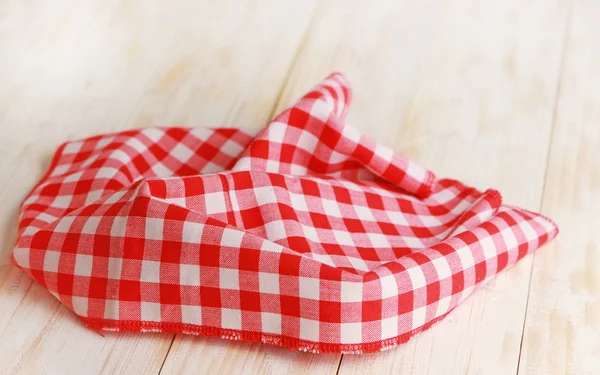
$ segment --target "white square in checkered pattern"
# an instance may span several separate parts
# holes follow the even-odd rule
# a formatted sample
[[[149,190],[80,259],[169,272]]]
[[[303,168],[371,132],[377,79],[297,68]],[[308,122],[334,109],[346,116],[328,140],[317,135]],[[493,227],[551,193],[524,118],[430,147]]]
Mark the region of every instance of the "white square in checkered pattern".
[[[327,121],[331,112],[334,110],[332,104],[327,102],[322,99],[318,99],[312,104],[310,111],[310,116],[318,119],[323,122]]]
[[[192,222],[190,221],[184,221],[183,226],[182,241],[187,243],[200,244],[202,237],[203,231],[205,224]]]
[[[147,146],[138,139],[136,138],[131,138],[126,141],[126,145],[130,147],[139,152],[142,152],[146,150],[147,148]]]
[[[266,231],[267,238],[272,241],[276,241],[287,238],[288,236],[286,232],[285,227],[283,221],[279,220],[275,220],[268,223],[265,223],[264,227]]]
[[[89,277],[92,273],[93,258],[91,255],[77,254],[75,263],[74,274],[78,276],[85,276]]]
[[[127,217],[117,216],[113,218],[113,221],[111,227],[111,236],[122,237],[126,234],[126,229]]]
[[[385,211],[390,220],[392,224],[397,225],[405,225],[405,226],[409,225],[407,220],[406,219],[406,214],[403,213],[399,211]]]
[[[280,253],[284,250],[283,246],[269,240],[264,240],[261,245],[261,250],[264,251],[272,252],[276,253]]]
[[[16,262],[20,267],[26,268],[30,268],[30,261],[29,263],[30,253],[29,248],[15,248],[13,251],[13,255]]]
[[[362,221],[376,221],[371,210],[367,207],[357,205],[353,207],[357,215],[360,219]]]
[[[359,143],[362,136],[361,132],[359,130],[352,126],[347,124],[342,130],[342,133],[344,137],[358,144]]]
[[[338,163],[342,162],[348,158],[348,156],[344,154],[334,151],[333,150],[329,156],[328,162],[331,163]]]
[[[80,171],[74,172],[67,175],[63,178],[63,182],[74,182],[79,181],[82,175],[83,175],[83,171],[81,169]]]
[[[167,203],[177,205],[182,207],[186,207],[186,198],[184,197],[171,197],[165,200]]]
[[[361,302],[363,295],[363,284],[359,282],[347,282],[341,281],[341,302]]]
[[[451,300],[450,296],[443,298],[439,300],[437,304],[436,315],[435,317],[439,317],[448,312],[450,307]]]
[[[130,155],[129,155],[123,151],[119,149],[115,150],[110,154],[110,158],[118,161],[124,164],[130,163],[131,159]]]
[[[239,290],[239,272],[237,269],[221,268],[219,269],[220,279],[220,283],[219,287],[222,289],[228,289]]]
[[[324,208],[325,213],[329,216],[340,218],[342,217],[341,213],[339,209],[338,203],[332,200],[326,199],[322,199],[322,203]]]
[[[145,223],[145,239],[150,240],[163,240],[164,238],[163,232],[164,228],[164,219],[160,218],[146,218]]]
[[[159,141],[163,136],[164,134],[164,130],[157,128],[146,128],[141,131],[142,135],[143,134],[150,139],[155,142]]]
[[[228,247],[239,248],[243,240],[244,232],[236,229],[225,228],[222,235],[220,244],[224,247]]]
[[[23,232],[22,231],[22,236],[26,236],[31,235],[35,233],[40,229],[35,227],[29,226],[28,227],[27,226]]]
[[[319,321],[312,320],[310,319],[300,318],[300,338],[304,340],[312,341],[317,342],[319,341]]]
[[[381,338],[382,340],[395,337],[399,335],[398,315],[393,316],[388,318],[381,319]]]
[[[425,179],[426,174],[426,170],[422,167],[410,161],[408,161],[408,165],[406,169],[406,174],[420,181],[424,181]]]
[[[281,334],[281,328],[282,324],[281,319],[281,315],[275,313],[261,312],[261,321],[262,331],[266,333]]]
[[[375,149],[375,154],[383,159],[388,162],[391,162],[394,156],[394,153],[392,149],[380,143],[377,143]]]
[[[482,251],[486,260],[494,258],[497,254],[496,246],[491,236],[485,236],[479,240],[480,246],[481,244]]]
[[[103,148],[112,142],[116,138],[114,137],[108,137],[104,138],[104,137],[98,141],[95,147],[95,150],[98,150]]]
[[[516,237],[512,228],[507,228],[500,231],[500,233],[506,245],[506,250],[509,250],[514,249],[518,246],[518,242]]]
[[[320,279],[313,278],[299,277],[299,294],[300,298],[304,298],[316,300],[319,300],[320,296]]]
[[[222,308],[221,310],[222,328],[229,329],[235,329],[237,330],[241,329],[241,311],[237,309]]]
[[[68,233],[71,226],[75,218],[74,216],[65,216],[61,218],[60,218],[57,223],[55,229],[54,227],[54,232],[61,233]]]
[[[204,194],[205,203],[206,207],[206,214],[210,214],[223,213],[227,211],[224,193],[222,192],[217,192],[215,193],[210,193]]]
[[[140,278],[142,282],[160,283],[160,262],[157,261],[143,260],[142,261],[141,278]]]
[[[408,270],[407,271],[411,280],[413,289],[418,289],[423,287],[427,284],[426,283],[425,277],[422,268],[417,265],[406,269]]]
[[[182,162],[187,162],[194,154],[194,152],[188,148],[188,147],[181,143],[179,143],[170,151],[170,155]]]
[[[306,197],[302,195],[298,194],[290,193],[290,199],[292,206],[293,209],[299,211],[308,212],[308,208],[306,202]]]
[[[460,248],[456,251],[456,252],[460,259],[462,265],[462,269],[464,270],[468,270],[470,268],[474,266],[474,261],[472,251],[468,246],[464,246]]]
[[[456,198],[456,194],[453,190],[452,188],[448,188],[441,190],[433,194],[430,198],[434,200],[440,204],[445,204],[452,200]]]
[[[353,257],[348,257],[349,262],[350,262],[354,269],[364,271],[369,271],[369,268],[365,261],[362,259],[357,258]]]
[[[122,190],[111,194],[108,198],[105,199],[104,203],[107,204],[111,204],[115,203],[121,199],[127,192],[127,190]]]
[[[51,174],[51,176],[58,176],[65,173],[69,170],[70,164],[66,164],[68,165],[59,165],[55,167]]]
[[[297,164],[290,164],[290,167],[289,174],[298,176],[299,175],[303,175],[307,174],[307,170],[308,170],[305,166]]]
[[[390,297],[397,296],[399,292],[398,289],[398,283],[394,275],[390,274],[385,276],[380,277],[380,281],[382,290],[382,299],[388,298]]]
[[[440,220],[435,216],[427,215],[420,215],[419,218],[425,227],[433,227],[440,226],[441,224]]]
[[[90,204],[96,201],[102,197],[104,190],[100,189],[92,191],[90,191],[87,195],[85,200],[85,204]]]
[[[318,138],[308,131],[302,131],[300,135],[297,143],[297,147],[301,148],[306,151],[310,153],[314,152],[314,151],[316,147],[319,142]]]
[[[73,296],[72,299],[73,311],[78,315],[83,317],[87,317],[88,313],[88,298],[84,297]]]
[[[451,277],[452,273],[448,263],[448,260],[443,256],[439,256],[441,257],[436,258],[430,261],[436,270],[438,277],[439,280],[442,280],[446,278]]]
[[[111,279],[119,279],[121,274],[122,263],[122,259],[121,258],[109,257],[108,266],[108,278]]]
[[[254,188],[254,193],[258,204],[261,205],[279,203],[273,187],[271,186],[265,186],[263,187]]]
[[[280,293],[279,284],[279,274],[276,274],[259,272],[259,285],[260,293],[265,293],[278,294]]]
[[[182,321],[183,324],[187,324],[202,325],[202,310],[200,306],[181,305]]]
[[[180,264],[180,284],[190,286],[200,286],[200,266],[192,264]]]
[[[336,244],[343,246],[356,246],[355,242],[354,242],[351,234],[350,233],[346,231],[332,230],[333,234],[335,238]]]
[[[318,242],[319,240],[318,234],[315,228],[311,226],[308,226],[301,224],[304,235],[307,239],[314,242]]]
[[[424,243],[418,238],[416,237],[405,236],[403,239],[407,247],[414,249],[421,249],[425,247]]]
[[[95,177],[101,179],[107,178],[111,178],[117,174],[118,173],[118,169],[110,167],[101,167],[97,172]]]
[[[278,173],[280,169],[281,164],[279,161],[271,159],[265,161],[265,171],[267,172],[274,173]]]
[[[362,323],[359,322],[355,323],[340,323],[340,337],[341,343],[349,344],[360,343],[362,342]]]
[[[268,137],[270,141],[275,143],[279,143],[283,141],[285,137],[286,131],[289,127],[288,124],[283,123],[274,121],[270,123],[268,129]]]
[[[76,142],[67,143],[63,149],[63,154],[72,154],[76,153],[80,151],[82,147],[84,142],[80,141],[76,141]]]
[[[523,221],[521,222],[520,223],[520,227],[524,234],[527,241],[531,241],[538,238],[538,234],[536,232],[529,223],[528,221]]]
[[[312,253],[312,258],[324,264],[326,264],[330,266],[335,267],[335,264],[329,255],[325,254]]]
[[[374,249],[375,248],[387,248],[391,247],[391,245],[389,241],[387,236],[382,234],[376,233],[367,233],[367,237],[368,237]]]
[[[233,140],[227,140],[221,147],[220,152],[221,152],[232,157],[236,157],[241,154],[244,150],[244,148],[240,144]]]
[[[43,212],[39,214],[36,219],[48,223],[53,221],[56,220],[56,217]]]
[[[161,320],[161,305],[158,303],[147,302],[141,301],[141,318],[143,321],[160,322]]]
[[[113,300],[107,299],[105,302],[104,318],[107,319],[114,320],[118,320],[119,318],[119,301],[117,300]]]
[[[420,327],[424,325],[425,324],[426,314],[426,306],[421,306],[423,307],[416,308],[412,313],[413,320],[412,323],[412,329],[415,329]]]
[[[51,251],[49,250],[45,252],[44,259],[44,271],[47,272],[57,272],[59,264],[60,254],[60,253],[56,251]]]
[[[101,218],[102,217],[96,216],[90,216],[86,221],[82,228],[81,233],[84,234],[95,234],[99,225]]]

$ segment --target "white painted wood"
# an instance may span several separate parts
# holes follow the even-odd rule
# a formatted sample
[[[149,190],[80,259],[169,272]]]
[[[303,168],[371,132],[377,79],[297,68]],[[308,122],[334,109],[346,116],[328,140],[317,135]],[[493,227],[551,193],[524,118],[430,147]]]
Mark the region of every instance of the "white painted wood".
[[[178,335],[172,346],[161,372],[161,374],[237,374],[249,375],[256,374],[335,374],[338,368],[340,356],[333,354],[318,354],[290,351],[286,349],[263,344],[231,341],[214,338],[206,338],[183,335]]]
[[[600,98],[597,91],[600,86],[600,28],[597,20],[600,15],[600,4],[596,2],[575,0],[567,36],[566,51],[555,123],[543,200],[543,212],[556,220],[561,232],[553,244],[536,255],[534,265],[519,372],[523,374],[596,374],[600,372],[600,235],[600,155]]]

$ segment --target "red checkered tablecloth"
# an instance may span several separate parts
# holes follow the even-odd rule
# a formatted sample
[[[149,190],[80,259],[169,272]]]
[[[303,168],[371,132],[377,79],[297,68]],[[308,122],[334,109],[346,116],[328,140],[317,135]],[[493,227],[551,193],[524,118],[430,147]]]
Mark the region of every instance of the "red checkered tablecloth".
[[[451,179],[436,179],[433,173],[344,124],[351,93],[344,76],[333,74],[257,133],[238,129],[170,128],[149,128],[105,135],[65,143],[58,149],[48,172],[25,200],[20,211],[19,236],[11,260],[74,312],[89,327],[100,330],[156,331],[188,333],[264,342],[304,351],[357,353],[377,351],[398,345],[442,318],[473,292],[477,286],[554,237],[559,230],[550,220],[538,214],[502,204],[501,194],[492,189],[482,192]]]

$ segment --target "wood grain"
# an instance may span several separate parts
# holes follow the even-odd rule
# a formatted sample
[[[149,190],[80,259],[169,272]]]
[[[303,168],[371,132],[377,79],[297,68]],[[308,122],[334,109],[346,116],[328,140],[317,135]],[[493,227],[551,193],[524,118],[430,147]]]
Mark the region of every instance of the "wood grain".
[[[562,232],[549,247],[536,254],[524,335],[520,374],[597,374],[600,370],[600,238],[598,234],[600,226],[600,156],[600,99],[597,92],[600,85],[600,47],[598,17],[600,13],[600,3],[576,0],[574,6],[567,38],[565,59],[544,194],[542,211],[557,221]]]
[[[28,277],[7,262],[15,237],[18,205],[49,163],[49,157],[56,147],[65,140],[134,127],[158,125],[237,126],[261,128],[269,117],[314,9],[314,2],[257,1],[252,4],[232,1],[220,2],[207,1],[154,4],[124,1],[86,2],[64,1],[52,2],[2,2],[0,13],[0,128],[2,132],[0,139],[0,223],[2,227],[0,257],[0,359],[3,373],[158,373],[171,344],[173,335],[109,334],[103,337],[82,327],[70,312]],[[264,351],[260,346],[253,354]]]

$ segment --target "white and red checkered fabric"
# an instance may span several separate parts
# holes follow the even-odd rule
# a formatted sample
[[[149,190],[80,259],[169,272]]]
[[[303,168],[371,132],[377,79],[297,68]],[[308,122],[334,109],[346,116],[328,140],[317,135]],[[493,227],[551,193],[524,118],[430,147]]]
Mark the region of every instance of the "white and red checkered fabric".
[[[398,345],[442,318],[485,281],[557,235],[557,226],[541,215],[501,204],[501,196],[495,189],[482,192],[451,179],[437,180],[432,173],[344,124],[351,91],[342,74],[333,74],[257,134],[237,129],[150,128],[94,137],[64,144],[58,150],[48,172],[25,200],[20,211],[19,236],[12,260],[94,329],[181,332],[271,343],[291,349],[349,353],[372,352]]]

